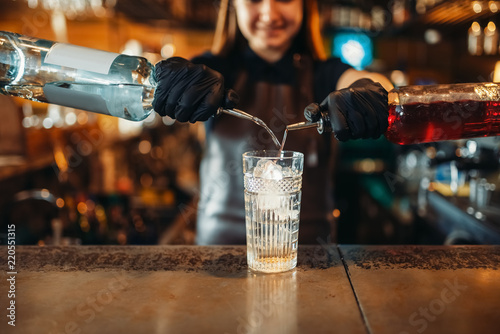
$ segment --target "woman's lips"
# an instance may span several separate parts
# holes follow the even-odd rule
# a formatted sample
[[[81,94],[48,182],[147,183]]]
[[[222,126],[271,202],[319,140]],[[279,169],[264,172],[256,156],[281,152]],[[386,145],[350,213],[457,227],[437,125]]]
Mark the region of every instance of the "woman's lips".
[[[284,31],[284,27],[272,27],[268,28],[262,28],[258,29],[258,31],[265,35],[270,36],[274,36],[280,34]]]

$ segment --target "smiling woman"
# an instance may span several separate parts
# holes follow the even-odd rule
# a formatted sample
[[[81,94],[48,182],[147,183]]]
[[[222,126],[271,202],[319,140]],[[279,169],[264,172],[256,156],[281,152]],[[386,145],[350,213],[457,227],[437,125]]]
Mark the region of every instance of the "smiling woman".
[[[235,0],[234,3],[236,9],[237,21],[241,32],[248,42],[253,51],[266,61],[271,62],[279,60],[291,45],[293,39],[298,32],[301,26],[303,17],[303,2],[300,0],[284,0],[280,1],[268,0],[251,1],[245,0]]]
[[[197,211],[197,244],[245,244],[245,207],[242,174],[242,154],[247,151],[274,149],[274,142],[265,130],[245,120],[224,114],[216,118],[199,118],[200,110],[209,115],[213,101],[224,101],[223,92],[231,88],[239,94],[238,108],[263,121],[278,138],[282,137],[286,126],[304,121],[304,108],[313,102],[326,101],[320,105],[329,110],[328,95],[338,89],[346,87],[369,73],[356,71],[337,57],[327,58],[323,50],[317,0],[221,0],[212,50],[194,58],[190,62],[177,59],[169,59],[155,66],[159,82],[155,102],[159,108],[164,106],[165,114],[173,118],[185,117],[192,121],[207,120],[205,151],[200,168],[200,195]],[[320,240],[333,240],[330,234],[333,210],[331,180],[335,142],[328,136],[319,136],[315,131],[296,131],[287,138],[285,150],[304,153],[304,165],[299,243],[316,243]],[[378,137],[384,128],[375,114],[380,111],[374,107],[382,105],[382,115],[387,119],[386,96],[378,89],[369,94],[374,87],[359,83],[340,93],[340,99],[361,99],[367,103],[350,111],[355,117],[353,129],[360,129],[353,135],[341,113],[334,115],[344,139],[357,137]],[[350,94],[358,89],[362,92],[355,97]],[[178,87],[189,87],[184,94]],[[211,80],[217,84],[206,85]]]
[[[309,1],[295,0],[221,0],[218,19],[212,48],[212,52],[217,55],[226,55],[236,45],[245,44],[247,39],[252,44],[253,37],[256,33],[256,29],[264,27],[278,29],[287,29],[286,33],[273,33],[283,38],[287,36],[288,40],[281,40],[281,47],[290,46],[291,38],[296,37],[297,42],[303,45],[303,49],[310,49],[314,59],[325,59],[326,57],[323,47],[320,30],[318,9],[316,0]],[[261,45],[261,52],[269,52]],[[256,35],[254,43],[259,44]],[[258,26],[256,21],[261,21]]]

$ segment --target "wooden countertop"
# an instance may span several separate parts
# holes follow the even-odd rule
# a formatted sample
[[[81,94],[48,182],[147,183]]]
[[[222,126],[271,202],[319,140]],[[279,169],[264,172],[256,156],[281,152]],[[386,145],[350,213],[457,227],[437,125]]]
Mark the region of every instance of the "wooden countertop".
[[[498,333],[500,322],[500,246],[339,246],[340,250],[369,333]]]
[[[246,268],[246,246],[86,246],[52,247],[18,246],[16,252],[15,298],[7,298],[7,294],[12,287],[7,279],[12,276],[3,268],[0,283],[0,304],[2,312],[0,332],[5,333],[183,333],[464,333],[497,333],[500,322],[500,246],[356,246],[318,245],[299,247],[298,268],[289,272],[278,274],[254,274]],[[8,326],[7,309],[9,300],[16,300],[16,327]],[[7,250],[3,245],[0,259],[7,267]]]

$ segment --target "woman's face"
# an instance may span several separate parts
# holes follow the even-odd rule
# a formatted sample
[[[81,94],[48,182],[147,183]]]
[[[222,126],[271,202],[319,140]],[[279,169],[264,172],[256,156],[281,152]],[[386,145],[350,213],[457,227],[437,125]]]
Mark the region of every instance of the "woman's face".
[[[240,30],[252,49],[258,54],[266,59],[266,55],[273,55],[279,59],[287,50],[300,29],[303,18],[303,0],[234,0],[238,24]]]

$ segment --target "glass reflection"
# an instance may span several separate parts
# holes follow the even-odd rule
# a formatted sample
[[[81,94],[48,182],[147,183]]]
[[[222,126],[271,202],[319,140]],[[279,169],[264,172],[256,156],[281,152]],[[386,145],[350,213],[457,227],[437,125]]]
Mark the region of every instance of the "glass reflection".
[[[244,288],[246,293],[247,301],[246,314],[238,319],[238,324],[237,333],[261,333],[266,332],[280,334],[297,333],[297,290],[296,269],[287,272],[275,274],[265,274],[249,272]]]

